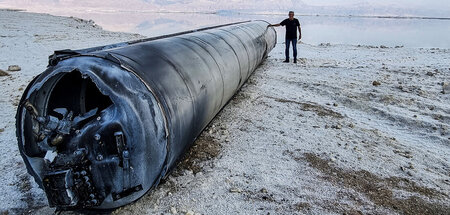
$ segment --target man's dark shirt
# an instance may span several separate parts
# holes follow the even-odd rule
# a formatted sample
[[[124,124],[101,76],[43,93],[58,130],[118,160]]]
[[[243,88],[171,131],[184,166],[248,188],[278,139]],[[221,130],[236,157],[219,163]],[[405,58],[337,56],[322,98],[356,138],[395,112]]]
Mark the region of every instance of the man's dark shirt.
[[[281,22],[280,25],[282,26],[286,26],[286,39],[296,39],[297,37],[297,26],[300,26],[299,20],[295,18],[292,20],[286,19]]]

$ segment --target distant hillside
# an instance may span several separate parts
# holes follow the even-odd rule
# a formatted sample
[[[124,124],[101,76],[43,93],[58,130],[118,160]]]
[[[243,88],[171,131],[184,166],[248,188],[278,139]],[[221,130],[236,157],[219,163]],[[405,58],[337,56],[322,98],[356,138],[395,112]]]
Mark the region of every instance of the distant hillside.
[[[0,0],[0,7],[8,7],[23,8],[27,9],[34,8],[42,9],[43,11],[50,10],[59,10],[69,8],[75,10],[104,10],[113,11],[117,10],[134,11],[149,11],[162,12],[166,11],[177,12],[205,12],[209,13],[218,12],[267,13],[285,13],[289,10],[295,10],[298,14],[317,15],[372,15],[395,16],[417,16],[440,17],[450,17],[450,7],[440,7],[445,4],[434,1],[434,4],[414,3],[416,1],[411,1],[411,3],[402,3],[406,1],[394,1],[390,2],[386,1],[381,2],[377,1],[354,0],[343,4],[318,4],[312,5],[300,0],[194,0],[130,0],[126,1],[120,0],[111,0],[104,2],[85,0]]]

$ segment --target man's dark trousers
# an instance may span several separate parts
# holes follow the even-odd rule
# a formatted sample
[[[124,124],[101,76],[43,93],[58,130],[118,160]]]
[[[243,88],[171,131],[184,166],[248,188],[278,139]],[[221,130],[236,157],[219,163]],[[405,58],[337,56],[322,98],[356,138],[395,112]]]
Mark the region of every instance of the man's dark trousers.
[[[293,47],[293,51],[294,61],[297,57],[297,49],[296,44],[297,46],[297,40],[296,38],[292,39],[286,38],[285,45],[286,43],[286,51],[285,49],[286,60],[289,60],[289,54],[290,44],[291,42]]]

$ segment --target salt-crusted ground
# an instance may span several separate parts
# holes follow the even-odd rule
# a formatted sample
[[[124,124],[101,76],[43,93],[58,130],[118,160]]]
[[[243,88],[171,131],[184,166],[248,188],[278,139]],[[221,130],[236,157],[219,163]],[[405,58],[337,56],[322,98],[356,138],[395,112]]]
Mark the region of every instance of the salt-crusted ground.
[[[114,210],[113,214],[309,214],[449,214],[450,204],[450,50],[437,48],[379,47],[326,44],[317,46],[299,44],[299,64],[283,64],[284,44],[278,44],[269,57],[255,72],[241,90],[211,123],[173,174],[158,187],[133,204]],[[0,98],[0,145],[2,149],[0,159],[0,212],[12,214],[30,213],[37,214],[50,214],[54,211],[47,207],[44,193],[38,189],[33,180],[27,175],[16,146],[14,116],[19,97],[30,80],[45,69],[47,56],[55,49],[80,48],[136,39],[138,35],[106,32],[86,21],[40,14],[0,11],[0,69],[6,70],[9,65],[18,64],[22,70],[0,78],[2,94]]]

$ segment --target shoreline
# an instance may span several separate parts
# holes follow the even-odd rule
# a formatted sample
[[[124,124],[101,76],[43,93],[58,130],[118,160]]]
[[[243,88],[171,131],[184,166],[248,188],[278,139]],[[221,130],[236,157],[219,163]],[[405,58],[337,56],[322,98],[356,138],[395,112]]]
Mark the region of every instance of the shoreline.
[[[280,42],[266,60],[252,75],[247,82],[204,131],[172,174],[159,186],[134,203],[115,210],[112,214],[178,213],[203,214],[266,213],[277,214],[408,213],[412,214],[437,213],[449,210],[450,173],[450,115],[448,107],[450,96],[445,87],[450,79],[449,49],[323,44],[319,45],[299,44],[299,64],[283,64],[284,46]],[[45,70],[48,56],[55,50],[70,48],[78,49],[146,38],[136,34],[105,31],[89,20],[29,12],[5,11],[0,9],[0,69],[6,70],[9,65],[19,65],[22,70],[0,78],[3,94],[0,98],[0,145],[2,149],[0,179],[5,182],[0,185],[0,212],[14,214],[29,213],[52,214],[55,209],[48,208],[45,195],[27,173],[17,149],[14,117],[17,103],[24,89],[32,78]],[[73,211],[62,214],[78,214]]]
[[[99,13],[128,13],[132,12],[143,13],[166,14],[211,14],[227,16],[230,15],[276,15],[283,16],[287,14],[278,12],[266,12],[262,11],[258,12],[246,12],[229,10],[223,11],[220,10],[216,11],[176,11],[138,10],[91,10],[90,13],[94,12]],[[352,18],[360,18],[383,19],[412,19],[435,20],[450,20],[450,17],[444,17],[422,16],[418,16],[396,15],[356,15],[350,14],[346,15],[330,14],[298,14],[295,16],[306,17],[329,17]],[[0,10],[14,11],[34,12],[24,9],[4,8],[0,8]]]

